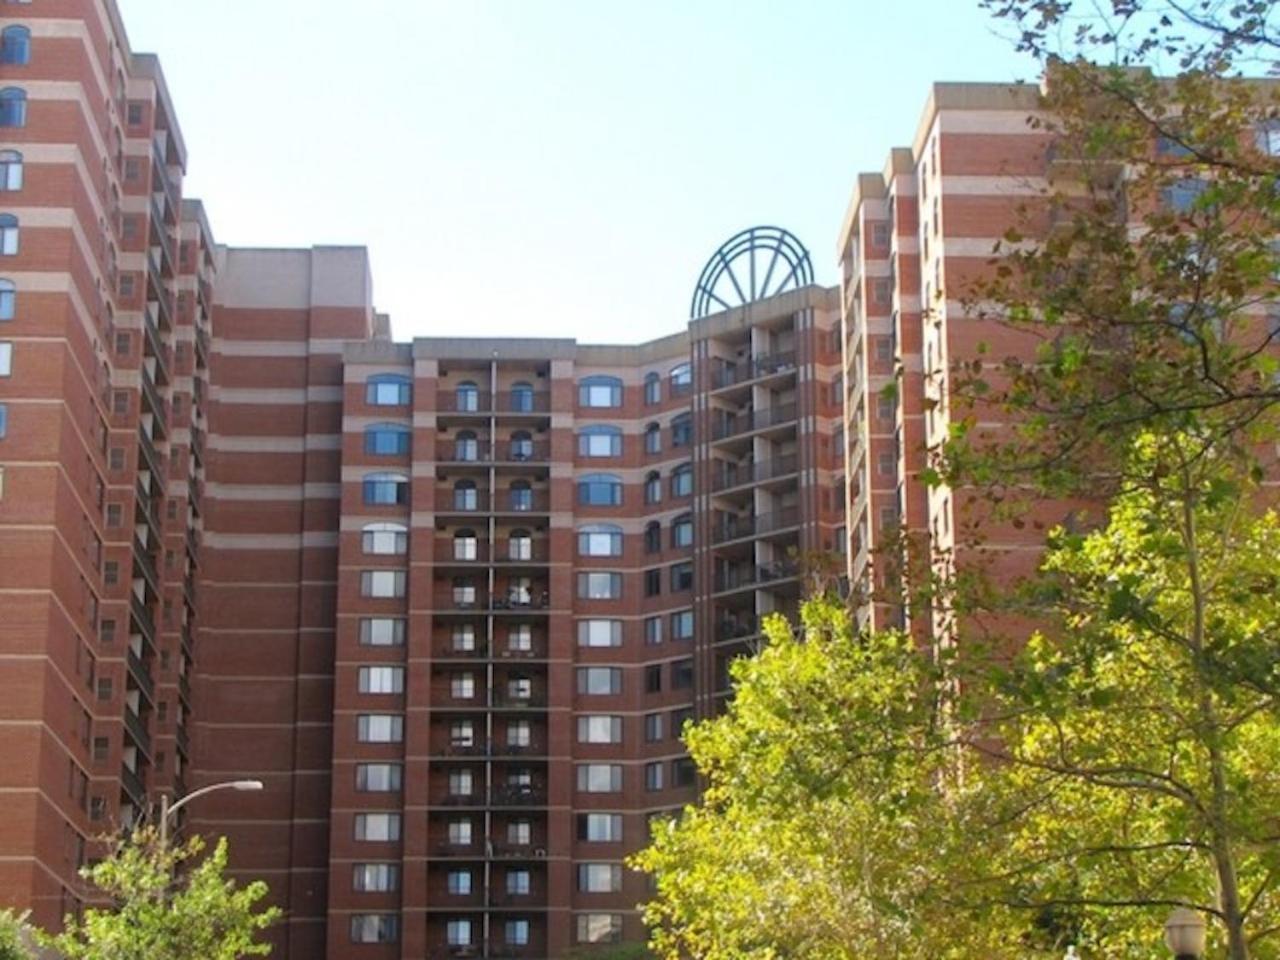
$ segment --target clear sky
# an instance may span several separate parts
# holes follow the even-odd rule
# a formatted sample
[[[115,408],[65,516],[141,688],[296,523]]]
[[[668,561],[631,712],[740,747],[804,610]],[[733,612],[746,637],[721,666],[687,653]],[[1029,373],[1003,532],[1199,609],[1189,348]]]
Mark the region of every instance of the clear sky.
[[[571,336],[585,342],[633,342],[680,330],[698,274],[714,248],[739,229],[756,224],[784,225],[809,246],[819,282],[836,282],[835,239],[857,171],[881,169],[889,147],[911,142],[931,81],[1034,79],[1034,65],[1014,52],[972,0],[319,0],[118,0],[134,50],[159,53],[191,155],[185,195],[204,199],[218,241],[247,247],[358,243],[370,247],[377,307],[391,314],[394,336],[503,335]]]

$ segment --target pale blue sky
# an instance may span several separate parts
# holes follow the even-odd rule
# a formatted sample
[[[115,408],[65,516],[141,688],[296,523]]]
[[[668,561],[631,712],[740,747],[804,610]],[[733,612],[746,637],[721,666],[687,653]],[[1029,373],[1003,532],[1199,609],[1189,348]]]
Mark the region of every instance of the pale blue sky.
[[[762,222],[788,227],[810,248],[819,281],[835,283],[835,238],[857,171],[881,168],[889,147],[910,142],[931,81],[1030,79],[1035,68],[998,36],[975,0],[372,0],[118,0],[134,49],[160,54],[191,156],[186,194],[204,199],[218,241],[241,245],[364,244],[371,250],[377,308],[391,313],[395,337],[465,335],[572,336],[587,342],[634,341],[672,333],[684,324],[696,275],[718,244],[739,229]]]

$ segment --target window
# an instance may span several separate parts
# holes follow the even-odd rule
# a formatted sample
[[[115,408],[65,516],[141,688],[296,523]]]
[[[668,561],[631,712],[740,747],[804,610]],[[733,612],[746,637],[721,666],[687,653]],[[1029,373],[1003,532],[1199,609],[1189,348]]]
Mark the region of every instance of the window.
[[[361,595],[370,598],[401,598],[405,596],[406,575],[404,571],[378,570],[376,571],[363,571],[361,575]]]
[[[659,374],[655,372],[650,372],[645,376],[644,383],[644,401],[646,405],[654,405],[661,402],[661,378]]]
[[[1160,191],[1164,204],[1177,213],[1183,214],[1190,213],[1209,186],[1206,180],[1195,177],[1186,177],[1175,181]]]
[[[464,381],[458,385],[455,391],[456,409],[462,412],[477,412],[480,408],[480,393],[477,385],[471,381]]]
[[[479,555],[478,546],[478,539],[474,530],[465,528],[455,531],[453,538],[453,548],[452,555],[454,560],[477,560]]]
[[[523,819],[509,821],[507,828],[507,842],[512,845],[523,846],[532,844],[532,825],[530,820]]]
[[[622,672],[620,668],[614,667],[578,667],[577,672],[577,693],[581,695],[615,695],[621,693],[622,685]]]
[[[671,476],[671,489],[673,497],[684,497],[693,495],[693,474],[692,467],[688,464],[682,464],[674,469]]]
[[[478,509],[478,492],[475,482],[470,480],[459,480],[453,488],[453,509],[463,511],[474,511]]]
[[[471,672],[455,673],[451,678],[450,692],[453,699],[470,699],[475,697],[475,678]]]
[[[453,459],[457,461],[472,462],[479,460],[480,453],[479,442],[476,432],[469,430],[463,430],[458,433],[454,445],[454,452]]]
[[[472,874],[470,870],[453,870],[448,873],[447,888],[449,895],[466,896],[472,894]]]
[[[877,247],[887,247],[889,244],[890,233],[889,224],[885,222],[881,222],[872,224],[871,243]]]
[[[584,407],[603,408],[622,406],[622,382],[619,378],[608,376],[593,376],[583,379],[579,384],[579,404]]]
[[[369,426],[365,431],[365,454],[379,456],[408,454],[410,447],[410,431],[408,427],[398,424],[383,423]]]
[[[623,501],[623,488],[620,478],[611,474],[592,474],[581,477],[577,484],[579,504],[591,506],[614,506],[621,505]]]
[[[15,255],[19,252],[19,223],[17,218],[10,214],[0,214],[0,255],[10,256]]]
[[[662,498],[662,485],[660,475],[655,471],[646,475],[644,490],[644,498],[646,504],[656,504],[660,502]]]
[[[693,384],[692,369],[690,364],[686,362],[677,365],[669,372],[672,396],[689,393]]]
[[[504,932],[506,945],[523,946],[528,945],[530,933],[530,924],[528,920],[522,919],[512,919],[505,922]],[[528,892],[527,889],[523,891],[511,891],[510,884],[512,874],[508,874],[508,892]],[[527,871],[523,871],[527,877]]]
[[[523,869],[510,869],[506,875],[506,892],[511,895],[528,895],[531,890],[531,876],[530,871]],[[527,929],[526,932],[526,941],[520,942],[527,942]],[[508,934],[508,943],[511,938]]]
[[[680,592],[692,590],[694,574],[692,561],[675,564],[670,568],[670,588],[672,592]]]
[[[510,676],[507,682],[507,695],[510,700],[529,700],[532,696],[533,688],[532,679],[528,677],[520,676]]]
[[[364,526],[362,533],[362,549],[366,555],[401,555],[407,552],[407,529],[404,525],[392,523],[377,523]]]
[[[389,473],[367,474],[363,481],[363,502],[367,505],[402,505],[408,503],[409,491],[409,479],[405,475]]]
[[[673,787],[686,787],[694,784],[696,777],[696,769],[693,762],[690,758],[684,757],[672,761],[672,774],[671,781]]]
[[[645,685],[646,693],[659,693],[662,689],[662,668],[661,664],[654,664],[645,667]]]
[[[518,480],[511,483],[509,490],[510,509],[514,511],[525,512],[532,510],[534,504],[532,487],[528,481]]]
[[[355,839],[360,841],[375,842],[391,842],[400,840],[401,818],[399,814],[391,813],[366,813],[355,815]]]
[[[622,595],[622,574],[614,572],[584,572],[578,574],[578,598],[583,599],[619,599]]]
[[[895,418],[896,400],[892,395],[888,395],[881,393],[877,398],[877,418],[883,421],[891,421]]]
[[[671,534],[672,546],[676,548],[685,548],[693,546],[693,521],[690,513],[676,517],[672,522]]]
[[[356,768],[356,789],[365,792],[394,792],[401,790],[402,780],[402,768],[400,764],[382,763],[358,764]]]
[[[671,681],[672,689],[687,689],[693,687],[694,673],[693,660],[689,658],[671,662]]]
[[[411,382],[409,377],[395,374],[381,374],[369,377],[366,383],[366,404],[374,406],[397,406],[409,404],[411,394]]]
[[[144,105],[139,102],[132,102],[127,105],[126,121],[128,126],[133,127],[141,125],[144,119]]]
[[[514,720],[507,723],[506,734],[507,746],[524,748],[532,745],[532,726],[529,720]]]
[[[23,183],[23,159],[21,153],[11,150],[0,151],[0,190],[7,191],[21,190]]]
[[[616,647],[622,645],[622,622],[617,620],[599,619],[592,619],[578,621],[578,645],[585,647]]]
[[[644,716],[644,730],[645,742],[650,743],[658,742],[662,740],[664,735],[664,716],[660,713],[651,713]]]
[[[13,65],[27,65],[30,60],[31,35],[28,27],[15,25],[5,28],[0,34],[0,64]]]
[[[620,864],[600,863],[580,863],[578,867],[578,888],[579,892],[600,893],[621,892],[622,869]]]
[[[469,846],[473,841],[472,821],[468,818],[458,818],[449,821],[447,827],[447,834],[449,843],[460,846]]]
[[[622,432],[619,427],[606,425],[593,425],[584,428],[578,435],[578,455],[584,457],[616,457],[622,454]]]
[[[652,554],[661,552],[661,524],[657,521],[652,521],[646,524],[644,531],[644,550],[646,554]]]
[[[661,431],[658,423],[651,423],[646,426],[644,437],[644,449],[647,454],[658,454],[661,450]]]
[[[398,940],[398,932],[399,916],[394,914],[354,914],[351,918],[351,940],[355,943],[392,943]]]
[[[512,651],[519,651],[528,652],[533,650],[533,629],[531,624],[524,623],[522,624],[513,624],[508,627],[507,640],[507,648]]]
[[[474,776],[470,769],[463,768],[449,771],[448,778],[448,792],[451,796],[460,797],[467,797],[472,795],[474,791]]]
[[[655,791],[663,789],[663,764],[660,762],[651,762],[645,764],[644,770],[645,780],[645,788],[649,791]]]
[[[643,575],[644,581],[644,597],[650,597],[658,596],[661,592],[661,568],[652,568],[644,571]]]
[[[615,943],[621,941],[622,933],[622,919],[621,914],[593,913],[576,915],[576,938],[578,943],[587,944]]]
[[[456,919],[447,921],[447,941],[449,946],[471,946],[473,942],[472,937],[472,921],[468,919]]]
[[[18,88],[9,87],[0,90],[0,127],[22,127],[26,126],[27,108],[27,99],[26,92]]]
[[[363,694],[399,694],[404,692],[404,668],[399,666],[365,666],[358,669],[358,691]]]
[[[692,639],[694,631],[694,616],[692,610],[683,610],[671,614],[671,634],[673,640],[685,640]]]
[[[622,555],[622,527],[609,524],[598,524],[581,527],[578,532],[578,548],[580,556],[589,557],[616,557]]]
[[[693,423],[691,414],[681,414],[671,421],[672,447],[687,446],[692,443],[693,435]]]
[[[0,377],[6,377],[11,375],[12,367],[12,344],[7,342],[0,342]]]
[[[0,280],[0,321],[13,320],[16,312],[16,285],[10,280]]]
[[[510,395],[510,410],[514,412],[534,412],[534,388],[530,383],[521,381],[513,384]]]
[[[406,623],[403,619],[393,618],[363,618],[360,622],[360,644],[370,646],[403,646],[405,638]]]
[[[586,715],[577,717],[577,742],[585,744],[618,744],[622,742],[622,720],[621,716],[596,715]]]
[[[7,405],[0,403],[0,439],[4,439],[7,434]]]
[[[662,618],[657,616],[646,618],[644,622],[644,632],[646,645],[659,645],[662,641]]]
[[[577,765],[577,789],[582,792],[596,793],[619,792],[622,788],[622,765],[612,764],[589,763]]]
[[[578,814],[578,839],[590,842],[622,842],[622,818],[620,814],[600,813]]]
[[[467,748],[475,746],[475,729],[473,721],[469,720],[452,721],[450,728],[450,743],[452,747],[461,748]]]
[[[516,431],[511,434],[509,448],[510,459],[514,461],[531,461],[534,457],[534,445],[532,435],[527,431]]]
[[[685,725],[693,720],[692,708],[686,707],[671,711],[671,727],[673,734],[678,738],[682,738]]]
[[[355,891],[362,892],[389,892],[399,889],[399,865],[391,863],[363,863],[354,865],[352,886]]]
[[[516,561],[533,559],[533,539],[531,534],[528,530],[520,529],[511,530],[508,540],[507,559]]]
[[[395,714],[364,714],[358,716],[357,733],[359,742],[374,743],[397,743],[403,740],[403,717]]]

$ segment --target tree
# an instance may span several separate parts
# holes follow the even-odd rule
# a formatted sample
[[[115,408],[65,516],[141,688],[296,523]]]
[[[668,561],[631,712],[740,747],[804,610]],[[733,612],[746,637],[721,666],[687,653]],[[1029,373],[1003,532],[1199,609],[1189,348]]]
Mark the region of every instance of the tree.
[[[235,960],[244,956],[269,956],[270,946],[257,942],[255,936],[281,916],[278,908],[258,908],[267,891],[265,883],[255,881],[241,888],[225,877],[228,844],[221,838],[204,859],[205,842],[197,836],[180,845],[162,845],[154,828],[142,828],[120,843],[112,856],[82,871],[82,875],[115,903],[111,909],[89,908],[81,919],[67,917],[63,934],[39,936],[42,943],[67,960]]]
[[[0,910],[0,960],[32,960],[31,953],[27,946],[26,934],[27,928],[25,914],[17,914],[10,910]]]

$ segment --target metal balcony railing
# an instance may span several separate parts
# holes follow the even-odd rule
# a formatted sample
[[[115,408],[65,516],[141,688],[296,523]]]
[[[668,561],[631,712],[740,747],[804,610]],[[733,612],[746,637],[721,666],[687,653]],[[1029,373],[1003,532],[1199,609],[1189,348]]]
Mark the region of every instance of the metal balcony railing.
[[[718,461],[713,469],[712,490],[716,492],[734,487],[776,478],[797,472],[799,465],[799,457],[792,454],[752,463],[741,464]]]
[[[713,439],[721,439],[793,421],[797,418],[797,409],[794,402],[764,409],[730,414],[718,410],[713,425]]]
[[[730,366],[724,366],[716,370],[713,376],[713,388],[717,389],[780,373],[794,371],[796,367],[796,355],[793,351],[778,354],[758,357]]]
[[[715,544],[746,537],[762,535],[781,529],[798,525],[800,521],[800,511],[798,507],[791,507],[769,513],[740,516],[724,515],[713,525],[712,539]]]
[[[762,585],[794,578],[798,575],[799,569],[798,564],[784,561],[771,564],[731,568],[719,571],[715,577],[715,590],[718,592]]]

